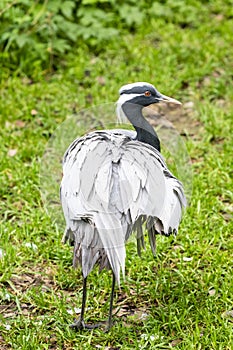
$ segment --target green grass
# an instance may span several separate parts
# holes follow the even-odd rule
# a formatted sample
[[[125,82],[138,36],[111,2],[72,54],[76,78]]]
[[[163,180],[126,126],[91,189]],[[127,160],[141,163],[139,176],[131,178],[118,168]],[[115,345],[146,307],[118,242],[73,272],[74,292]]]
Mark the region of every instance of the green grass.
[[[106,51],[96,56],[82,48],[67,57],[66,67],[49,76],[38,75],[34,80],[2,72],[0,113],[1,117],[0,176],[1,239],[0,247],[5,254],[0,261],[0,349],[121,349],[194,349],[233,350],[232,319],[227,312],[233,310],[232,299],[233,292],[232,277],[233,246],[232,201],[232,171],[233,167],[232,152],[233,109],[231,104],[233,93],[231,82],[232,74],[232,50],[230,18],[231,4],[216,1],[205,6],[205,15],[197,26],[181,28],[176,24],[158,18],[139,30],[135,35],[120,37],[118,42],[109,43]],[[187,114],[185,123],[179,121],[179,115],[174,123],[185,134],[184,139],[193,166],[193,189],[191,201],[183,220],[177,238],[158,237],[157,257],[153,258],[148,247],[141,259],[137,256],[135,245],[131,239],[127,247],[126,279],[116,291],[115,306],[120,308],[115,325],[108,334],[100,330],[73,332],[68,326],[76,316],[67,312],[81,305],[82,280],[80,271],[72,269],[72,249],[61,244],[62,229],[46,214],[40,194],[40,160],[44,153],[49,138],[66,118],[84,108],[117,100],[119,86],[126,83],[140,80],[154,83],[161,92],[181,100],[184,104],[190,101],[194,103],[191,114]],[[89,279],[87,319],[94,321],[107,318],[109,294],[111,286],[110,273],[94,270]],[[29,247],[24,243],[35,243],[36,249]],[[18,152],[11,156],[13,150]]]

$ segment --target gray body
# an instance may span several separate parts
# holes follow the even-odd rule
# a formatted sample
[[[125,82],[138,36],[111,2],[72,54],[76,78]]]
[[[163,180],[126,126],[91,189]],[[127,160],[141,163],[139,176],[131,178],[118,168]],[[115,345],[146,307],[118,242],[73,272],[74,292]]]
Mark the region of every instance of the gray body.
[[[99,264],[100,268],[111,268],[119,284],[121,270],[124,276],[126,254],[124,245],[132,232],[136,230],[138,249],[139,254],[144,245],[142,224],[146,221],[152,251],[155,252],[155,234],[169,235],[173,233],[177,233],[182,214],[182,208],[186,205],[186,201],[182,185],[169,171],[162,156],[158,150],[149,144],[137,140],[136,132],[121,130],[105,130],[92,132],[74,141],[66,151],[63,162],[63,177],[60,191],[62,206],[66,222],[66,226],[63,241],[69,240],[74,246],[74,255],[73,262],[74,266],[80,263],[84,279],[88,276],[95,264]]]

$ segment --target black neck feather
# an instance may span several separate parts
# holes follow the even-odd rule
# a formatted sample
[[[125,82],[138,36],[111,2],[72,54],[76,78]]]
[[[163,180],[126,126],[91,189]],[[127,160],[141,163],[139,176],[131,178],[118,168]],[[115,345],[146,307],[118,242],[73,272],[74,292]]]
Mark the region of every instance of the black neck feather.
[[[132,124],[134,127],[137,133],[137,137],[136,139],[141,142],[149,144],[155,148],[159,151],[160,151],[160,142],[158,136],[155,131],[154,129],[144,117],[142,113],[142,108],[144,107],[136,104],[134,104],[125,102],[122,106],[122,109],[126,116]]]

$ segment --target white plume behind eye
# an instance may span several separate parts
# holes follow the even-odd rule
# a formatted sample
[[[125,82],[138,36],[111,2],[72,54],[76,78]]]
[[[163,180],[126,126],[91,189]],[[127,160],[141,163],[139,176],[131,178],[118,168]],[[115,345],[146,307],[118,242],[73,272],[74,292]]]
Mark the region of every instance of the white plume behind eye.
[[[129,121],[124,112],[123,111],[122,106],[125,102],[130,101],[134,98],[143,95],[141,94],[135,94],[131,93],[133,94],[124,94],[120,95],[120,96],[117,102],[116,103],[116,108],[117,120],[121,123],[128,123]],[[133,84],[128,84],[131,85],[135,85]]]

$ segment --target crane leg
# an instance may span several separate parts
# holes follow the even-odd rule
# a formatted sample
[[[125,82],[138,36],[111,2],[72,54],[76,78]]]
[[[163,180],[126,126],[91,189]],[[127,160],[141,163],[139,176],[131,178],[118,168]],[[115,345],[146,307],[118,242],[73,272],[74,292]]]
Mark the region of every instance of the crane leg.
[[[101,325],[99,323],[97,324],[89,325],[91,324],[86,324],[84,321],[84,316],[86,303],[87,293],[87,277],[83,278],[83,287],[82,298],[82,302],[81,311],[79,319],[74,321],[74,323],[70,325],[70,327],[76,330],[85,329],[92,329],[97,328]]]
[[[79,319],[75,319],[73,324],[70,325],[70,327],[76,330],[86,329],[89,330],[97,328],[101,326],[101,323],[92,324],[88,324],[84,322],[84,318],[86,302],[87,294],[87,277],[83,278],[83,285],[82,298],[82,302],[81,311]]]
[[[70,325],[70,327],[76,330],[85,329],[90,329],[88,330],[94,329],[100,327],[103,323],[107,323],[106,322],[102,322],[94,324],[86,324],[84,321],[84,316],[86,303],[87,291],[87,285],[86,287],[87,281],[87,277],[83,279],[83,287],[82,302],[81,311],[79,319],[74,321],[74,323]],[[115,281],[115,276],[113,272],[112,277],[112,286],[110,298],[109,314],[108,317],[107,326],[106,330],[109,331],[112,325],[112,319],[113,301],[114,297]]]
[[[87,277],[86,277],[84,278],[83,279],[83,284],[82,299],[82,303],[80,317],[79,319],[74,321],[74,323],[70,325],[71,328],[78,329],[82,329],[86,328],[86,326],[84,322],[84,316],[86,303],[87,291],[87,286],[86,288],[87,281]]]
[[[109,331],[112,326],[112,318],[113,302],[114,297],[115,281],[115,276],[113,272],[112,273],[112,286],[110,300],[109,313],[107,327],[107,331]]]

